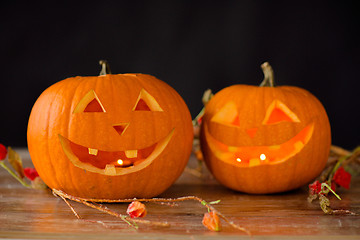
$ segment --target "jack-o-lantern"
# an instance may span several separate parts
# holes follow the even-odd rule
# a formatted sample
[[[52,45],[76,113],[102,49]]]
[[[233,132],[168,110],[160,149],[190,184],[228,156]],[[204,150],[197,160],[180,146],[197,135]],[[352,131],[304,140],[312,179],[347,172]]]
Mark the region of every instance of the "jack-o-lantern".
[[[34,165],[40,176],[48,186],[79,197],[113,199],[118,198],[153,197],[163,192],[179,177],[187,163],[191,152],[193,135],[191,116],[186,104],[177,92],[167,84],[152,76],[143,74],[103,74],[96,77],[77,77],[65,79],[51,86],[43,92],[34,105],[29,119],[27,136],[30,155]]]
[[[235,190],[250,193],[270,193],[281,192],[297,188],[307,183],[320,174],[327,161],[331,142],[330,125],[326,112],[319,100],[306,90],[296,87],[287,86],[273,87],[273,71],[267,62],[262,65],[265,77],[260,87],[245,85],[233,85],[222,90],[213,96],[206,106],[201,129],[201,146],[205,161],[208,168],[219,182],[228,187]]]

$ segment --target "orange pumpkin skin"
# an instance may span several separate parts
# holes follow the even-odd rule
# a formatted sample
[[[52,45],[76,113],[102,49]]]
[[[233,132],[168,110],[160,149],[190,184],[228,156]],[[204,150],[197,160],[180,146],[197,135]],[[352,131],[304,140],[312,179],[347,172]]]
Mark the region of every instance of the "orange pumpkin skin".
[[[276,87],[260,87],[244,85],[235,85],[226,88],[217,93],[206,105],[201,132],[201,147],[207,167],[219,182],[231,189],[247,193],[262,194],[282,192],[298,188],[312,180],[321,173],[327,161],[331,143],[330,124],[324,108],[317,98],[307,91],[297,87],[284,86]],[[271,105],[276,111],[269,109]],[[223,110],[226,104],[228,110]],[[226,120],[229,116],[234,119]],[[233,109],[236,113],[231,115]],[[225,123],[220,122],[224,119]],[[273,113],[277,111],[282,113]]]
[[[51,86],[43,92],[34,105],[29,119],[27,136],[30,155],[34,165],[43,181],[51,188],[61,190],[72,195],[87,198],[108,199],[131,198],[149,198],[160,194],[168,188],[181,174],[191,154],[193,134],[191,116],[186,104],[177,92],[167,84],[152,76],[143,74],[108,74],[100,77],[76,77],[63,80]],[[118,165],[128,163],[134,164],[123,168]],[[123,159],[121,163],[117,162],[117,158]]]

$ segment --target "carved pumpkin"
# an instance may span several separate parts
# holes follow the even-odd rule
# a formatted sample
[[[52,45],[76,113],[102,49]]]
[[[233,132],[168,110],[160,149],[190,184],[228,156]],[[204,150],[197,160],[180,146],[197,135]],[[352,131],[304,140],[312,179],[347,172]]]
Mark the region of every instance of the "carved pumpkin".
[[[233,85],[218,92],[206,105],[201,132],[201,148],[208,168],[219,182],[232,189],[249,193],[272,193],[285,191],[297,188],[307,183],[320,174],[327,161],[331,142],[330,125],[324,108],[317,98],[307,91],[297,87],[286,86],[274,87],[272,70],[268,62],[262,65],[265,76],[264,82],[260,87],[245,85]]]
[[[179,177],[187,163],[191,152],[193,135],[191,118],[188,108],[178,93],[167,84],[152,76],[143,74],[106,74],[96,77],[76,77],[63,80],[51,86],[43,92],[34,105],[28,122],[28,147],[34,165],[40,176],[48,186],[79,197],[113,199],[118,198],[153,197],[163,192]]]

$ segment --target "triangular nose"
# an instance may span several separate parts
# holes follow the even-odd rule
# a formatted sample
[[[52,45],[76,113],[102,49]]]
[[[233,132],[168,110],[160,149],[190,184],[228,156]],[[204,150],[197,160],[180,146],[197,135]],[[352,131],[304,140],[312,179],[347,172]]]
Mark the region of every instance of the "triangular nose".
[[[130,123],[119,123],[121,124],[117,124],[113,125],[113,128],[117,131],[119,135],[123,135],[126,129],[128,128],[129,124]]]
[[[249,136],[250,138],[254,138],[258,129],[259,128],[249,128],[251,129],[247,129],[246,132]]]

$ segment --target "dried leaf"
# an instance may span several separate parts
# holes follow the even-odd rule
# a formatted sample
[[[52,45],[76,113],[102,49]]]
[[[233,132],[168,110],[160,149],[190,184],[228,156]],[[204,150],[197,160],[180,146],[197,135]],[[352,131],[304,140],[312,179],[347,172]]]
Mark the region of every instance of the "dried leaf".
[[[203,104],[206,105],[210,100],[213,96],[213,94],[211,90],[212,89],[207,89],[204,93],[202,99]]]
[[[324,195],[320,195],[319,198],[320,202],[320,206],[324,213],[328,214],[332,214],[333,212],[333,211],[330,207],[330,203],[329,199],[325,196]]]
[[[310,203],[316,199],[317,199],[318,195],[319,194],[309,194],[309,195],[307,199],[308,202]]]
[[[22,163],[22,160],[19,154],[10,147],[8,147],[8,160],[11,165],[17,173],[21,179],[23,179],[25,175],[24,176],[24,171]]]
[[[43,189],[47,189],[47,186],[40,177],[36,177],[32,182],[31,180],[31,184],[32,188],[40,190]]]

